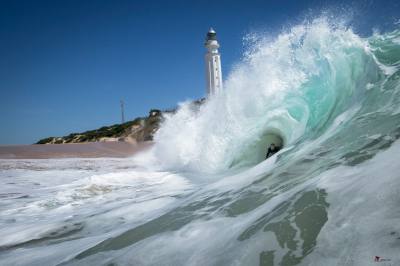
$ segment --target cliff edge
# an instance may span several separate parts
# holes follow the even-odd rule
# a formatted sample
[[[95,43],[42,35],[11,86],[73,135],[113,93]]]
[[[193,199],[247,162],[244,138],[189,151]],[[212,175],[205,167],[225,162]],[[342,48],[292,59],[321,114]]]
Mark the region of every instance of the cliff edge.
[[[72,133],[66,136],[60,137],[50,137],[39,140],[36,144],[55,144],[74,143],[97,142],[122,141],[134,143],[138,142],[151,141],[155,132],[157,131],[162,121],[162,117],[163,113],[173,112],[176,110],[168,111],[162,111],[155,109],[151,109],[148,117],[140,117],[130,121],[120,124],[115,124],[110,126],[106,126],[93,130],[87,131],[80,133]]]

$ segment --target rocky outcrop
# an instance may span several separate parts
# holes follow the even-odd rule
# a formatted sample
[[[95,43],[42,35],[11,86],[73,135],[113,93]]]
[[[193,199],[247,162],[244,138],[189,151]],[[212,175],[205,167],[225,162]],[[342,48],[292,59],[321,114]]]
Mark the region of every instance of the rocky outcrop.
[[[151,109],[148,117],[140,117],[122,124],[118,124],[102,127],[98,129],[88,131],[81,133],[74,133],[61,137],[51,137],[39,140],[36,144],[54,144],[73,143],[96,142],[123,141],[132,143],[152,140],[154,134],[158,129],[162,120],[163,113],[174,112],[174,110],[170,111],[162,111],[155,109]]]

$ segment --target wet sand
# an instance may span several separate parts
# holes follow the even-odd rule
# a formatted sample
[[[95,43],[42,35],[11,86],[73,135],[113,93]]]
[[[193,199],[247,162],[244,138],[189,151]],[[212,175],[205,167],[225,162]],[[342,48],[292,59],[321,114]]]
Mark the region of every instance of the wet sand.
[[[142,142],[135,144],[124,142],[100,142],[84,143],[62,144],[46,144],[24,145],[8,145],[0,146],[0,159],[38,159],[61,158],[88,158],[111,157],[118,157],[122,158],[131,156],[141,151],[148,149],[153,143],[149,141],[147,142]]]

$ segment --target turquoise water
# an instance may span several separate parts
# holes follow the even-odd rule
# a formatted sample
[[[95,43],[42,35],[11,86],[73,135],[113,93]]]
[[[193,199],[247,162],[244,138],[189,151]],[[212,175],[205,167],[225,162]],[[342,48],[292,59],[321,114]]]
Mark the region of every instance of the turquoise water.
[[[296,26],[274,38],[254,34],[252,44],[225,82],[225,91],[198,108],[183,102],[178,112],[168,117],[156,135],[154,149],[130,159],[0,160],[1,193],[3,200],[0,206],[0,261],[6,265],[376,265],[375,256],[385,259],[381,265],[399,265],[400,231],[400,165],[398,161],[400,150],[400,30],[363,38],[347,27],[335,25],[322,18]],[[271,133],[281,135],[286,145],[279,153],[264,161],[264,136]]]

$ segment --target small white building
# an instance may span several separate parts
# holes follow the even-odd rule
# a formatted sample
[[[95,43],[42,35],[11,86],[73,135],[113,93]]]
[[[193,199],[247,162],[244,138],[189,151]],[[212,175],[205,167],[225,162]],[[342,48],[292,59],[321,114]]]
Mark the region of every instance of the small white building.
[[[206,49],[207,47],[207,52],[205,56],[206,70],[206,80],[207,94],[208,96],[217,94],[222,91],[223,86],[222,82],[221,59],[218,50],[219,46],[220,47],[216,37],[216,33],[211,27],[207,34],[205,44]]]

